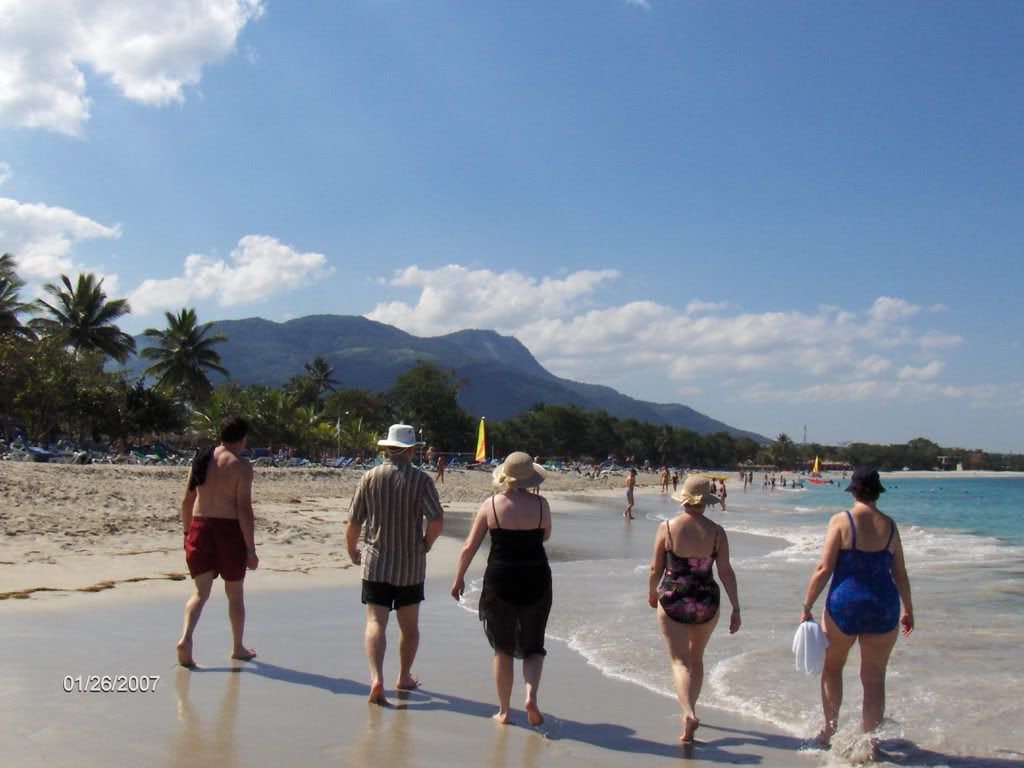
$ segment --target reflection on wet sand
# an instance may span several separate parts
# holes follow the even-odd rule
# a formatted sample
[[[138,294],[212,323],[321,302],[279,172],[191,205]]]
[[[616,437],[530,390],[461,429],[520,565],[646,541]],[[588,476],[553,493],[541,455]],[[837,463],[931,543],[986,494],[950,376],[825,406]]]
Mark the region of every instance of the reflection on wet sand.
[[[389,768],[406,768],[409,764],[409,756],[415,747],[410,738],[411,726],[408,709],[393,709],[376,706],[368,706],[368,715],[364,732],[356,744],[349,759],[341,761],[343,765],[385,765]]]
[[[222,700],[216,718],[211,722],[206,722],[190,699],[190,687],[197,672],[178,667],[175,680],[175,688],[177,700],[177,727],[169,754],[169,768],[194,768],[196,764],[230,768],[238,765],[236,728],[239,700],[241,669],[234,669],[228,674]]]

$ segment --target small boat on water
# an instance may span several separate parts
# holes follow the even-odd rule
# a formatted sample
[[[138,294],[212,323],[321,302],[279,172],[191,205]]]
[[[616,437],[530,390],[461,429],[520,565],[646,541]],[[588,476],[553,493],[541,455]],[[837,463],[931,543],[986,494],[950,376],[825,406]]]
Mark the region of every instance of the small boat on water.
[[[812,475],[810,482],[815,485],[820,485],[829,484],[830,481],[822,480],[820,476],[820,459],[816,456],[812,471]]]

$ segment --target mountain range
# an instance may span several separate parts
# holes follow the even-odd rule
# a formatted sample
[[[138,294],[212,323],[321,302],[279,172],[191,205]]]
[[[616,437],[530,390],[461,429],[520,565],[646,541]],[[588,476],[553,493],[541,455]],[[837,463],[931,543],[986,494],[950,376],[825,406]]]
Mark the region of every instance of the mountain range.
[[[278,323],[259,318],[214,322],[211,333],[223,333],[228,340],[216,347],[233,380],[243,385],[260,384],[277,387],[304,370],[303,366],[319,354],[328,360],[341,387],[383,391],[391,387],[399,375],[421,360],[452,370],[463,385],[458,400],[469,413],[498,421],[518,415],[537,403],[578,406],[586,410],[603,410],[618,418],[631,418],[660,425],[667,424],[705,434],[725,432],[735,437],[748,437],[762,443],[769,441],[763,436],[727,425],[684,405],[647,402],[628,397],[611,388],[564,379],[548,372],[519,340],[488,330],[464,330],[437,337],[416,337],[397,328],[359,316],[313,315]],[[136,356],[128,368],[140,374],[147,362]],[[135,339],[140,350],[152,342],[141,335]]]

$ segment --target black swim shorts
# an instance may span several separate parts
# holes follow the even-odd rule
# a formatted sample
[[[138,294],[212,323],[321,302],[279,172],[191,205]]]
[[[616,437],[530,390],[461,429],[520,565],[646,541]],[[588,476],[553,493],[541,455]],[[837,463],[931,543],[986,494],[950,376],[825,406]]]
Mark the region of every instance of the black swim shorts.
[[[398,586],[383,582],[368,581],[364,579],[362,583],[362,590],[361,599],[363,604],[373,604],[396,610],[406,606],[418,604],[425,599],[424,586],[422,582],[414,585]]]

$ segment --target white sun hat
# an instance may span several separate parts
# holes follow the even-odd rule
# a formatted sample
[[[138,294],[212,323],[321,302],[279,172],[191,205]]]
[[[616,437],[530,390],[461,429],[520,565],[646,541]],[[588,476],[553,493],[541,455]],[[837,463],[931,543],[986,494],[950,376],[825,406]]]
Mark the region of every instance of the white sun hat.
[[[422,444],[416,441],[416,433],[414,427],[404,424],[395,424],[390,426],[387,438],[378,440],[378,446],[384,447],[405,448],[413,447]]]

